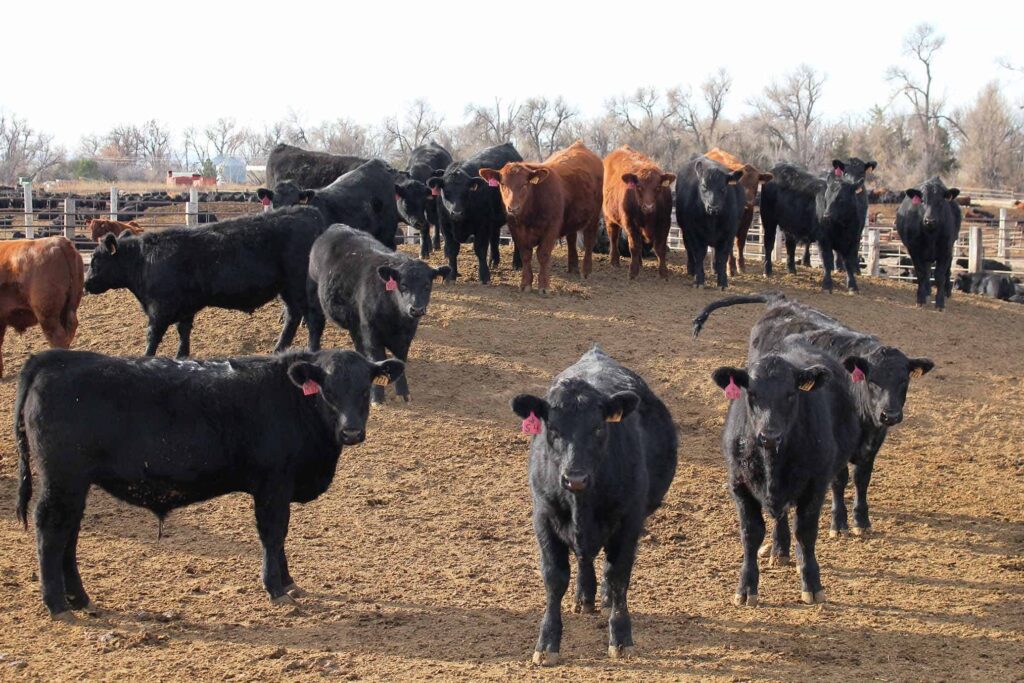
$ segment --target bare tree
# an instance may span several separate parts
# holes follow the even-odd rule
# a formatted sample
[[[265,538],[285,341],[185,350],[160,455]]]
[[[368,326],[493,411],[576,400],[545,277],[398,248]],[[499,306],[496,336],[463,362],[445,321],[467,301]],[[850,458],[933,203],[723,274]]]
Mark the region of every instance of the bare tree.
[[[719,128],[726,97],[732,88],[732,79],[724,68],[706,78],[701,85],[701,98],[703,106],[699,106],[690,92],[675,88],[668,92],[669,105],[682,127],[692,135],[698,149],[705,151],[717,145],[720,141]]]
[[[427,142],[440,131],[443,124],[443,118],[434,112],[426,100],[420,98],[411,103],[403,117],[401,122],[395,117],[386,118],[383,126],[384,136],[389,144],[397,147],[401,157],[407,158],[413,149]]]
[[[527,144],[526,155],[541,161],[569,142],[566,135],[567,124],[579,114],[560,96],[553,101],[545,97],[529,98],[520,109],[516,122],[517,136]]]
[[[492,108],[481,105],[469,105],[465,111],[470,120],[470,125],[488,145],[498,145],[512,140],[516,127],[516,123],[521,107],[513,100],[503,106],[501,99],[496,97]]]
[[[54,145],[51,136],[38,132],[31,127],[26,120],[0,112],[0,182],[12,184],[22,175],[35,179],[64,161],[65,154],[63,149]]]
[[[785,154],[798,163],[809,166],[816,162],[816,135],[819,131],[819,116],[816,107],[821,98],[826,77],[807,64],[802,64],[783,78],[782,82],[774,81],[765,88],[762,95],[751,102],[757,113],[757,124],[762,134],[768,136],[775,144],[779,152]]]

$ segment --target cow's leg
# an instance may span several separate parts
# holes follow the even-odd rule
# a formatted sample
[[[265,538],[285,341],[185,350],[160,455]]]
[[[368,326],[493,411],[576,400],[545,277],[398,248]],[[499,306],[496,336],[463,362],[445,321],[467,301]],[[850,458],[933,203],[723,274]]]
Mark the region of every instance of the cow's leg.
[[[65,557],[76,530],[80,524],[85,505],[85,493],[54,488],[48,481],[36,506],[35,516],[41,587],[44,603],[53,618],[64,618],[63,614],[72,608],[67,599],[69,589],[78,591],[75,597],[79,600],[83,598],[88,602],[88,598],[80,586],[68,586],[65,581]]]
[[[290,498],[281,482],[275,481],[264,485],[254,497],[256,524],[263,550],[262,580],[272,602],[279,604],[294,603],[294,599],[287,593],[285,579],[287,572],[282,566],[281,560],[284,556],[284,545],[288,530],[290,514]]]
[[[596,593],[597,589],[593,558],[577,557],[577,564],[576,589],[574,611],[578,613],[593,613],[595,609]]]
[[[811,267],[811,247],[810,242],[805,244],[805,248],[803,256],[802,263],[805,267]]]
[[[520,254],[522,266],[521,274],[520,291],[526,292],[532,290],[533,278],[533,248],[525,244],[516,247],[516,251]]]
[[[802,584],[801,599],[808,604],[825,603],[825,595],[820,578],[820,568],[816,558],[815,549],[820,513],[824,492],[814,491],[806,495],[804,500],[797,504],[796,518],[797,560]]]
[[[636,522],[625,520],[618,532],[613,535],[604,548],[608,561],[605,578],[610,606],[609,627],[609,657],[616,658],[628,656],[634,645],[631,627],[631,619],[628,608],[627,597],[642,521]]]
[[[580,271],[577,243],[577,232],[573,231],[566,234],[565,238],[567,242],[568,262],[568,273],[579,275]]]
[[[759,569],[757,563],[757,553],[765,535],[765,525],[760,504],[742,484],[736,484],[731,487],[739,518],[741,542],[743,546],[743,560],[738,587],[733,601],[736,606],[756,606],[758,602]]]
[[[834,268],[834,253],[830,243],[826,241],[820,241],[819,246],[820,256],[823,262],[824,274],[822,282],[822,289],[830,293],[833,291],[833,285],[832,272]]]
[[[426,227],[419,230],[420,234],[420,257],[423,259],[427,259],[431,252],[430,226],[429,223]]]
[[[831,486],[832,494],[832,518],[829,537],[838,537],[849,533],[848,520],[848,513],[844,498],[845,490],[849,480],[849,468],[845,464],[838,472]]]
[[[157,350],[171,322],[158,318],[150,318],[147,333],[147,346],[145,356],[155,356]]]
[[[6,331],[6,325],[0,324],[0,377],[2,377],[4,368],[2,354],[2,349]]]
[[[403,338],[399,341],[395,342],[390,348],[395,358],[397,358],[407,365],[408,359],[408,352],[410,347],[411,339],[407,340]],[[406,402],[411,401],[407,378],[407,373],[403,372],[395,382],[396,393]]]
[[[298,297],[282,295],[282,301],[284,305],[284,310],[283,315],[284,319],[282,329],[274,349],[274,353],[280,353],[287,349],[291,344],[295,337],[302,318],[302,309],[298,303]]]
[[[597,229],[584,230],[583,234],[584,246],[584,254],[582,268],[582,275],[584,279],[588,278],[592,271],[593,253],[597,235]]]
[[[534,523],[541,555],[541,569],[546,591],[546,607],[544,616],[541,622],[539,636],[533,657],[533,663],[540,665],[553,665],[558,663],[563,627],[561,613],[561,602],[568,587],[570,578],[569,551],[564,542],[554,534],[546,520],[535,518]]]
[[[81,523],[81,515],[79,515],[73,526],[64,552],[63,563],[63,570],[65,593],[68,602],[72,609],[84,609],[89,606],[90,600],[84,588],[77,564],[77,545]]]
[[[727,243],[723,247],[715,248],[713,260],[714,268],[716,274],[717,286],[724,291],[728,285],[727,262],[731,254],[731,244]]]
[[[620,263],[619,246],[619,240],[622,228],[619,224],[606,220],[607,229],[610,243],[609,247],[610,251],[610,262],[613,267],[619,267]]]
[[[179,337],[179,343],[176,358],[187,358],[190,354],[190,342],[192,327],[193,329],[194,316],[188,316],[178,321],[176,326]]]
[[[785,244],[787,252],[787,271],[791,274],[796,274],[796,265],[795,256],[797,245],[796,239],[787,234],[785,236]]]
[[[473,245],[474,252],[478,260],[479,275],[479,279],[482,284],[488,284],[490,280],[490,271],[487,260],[488,245],[488,241],[485,236],[478,233]]]

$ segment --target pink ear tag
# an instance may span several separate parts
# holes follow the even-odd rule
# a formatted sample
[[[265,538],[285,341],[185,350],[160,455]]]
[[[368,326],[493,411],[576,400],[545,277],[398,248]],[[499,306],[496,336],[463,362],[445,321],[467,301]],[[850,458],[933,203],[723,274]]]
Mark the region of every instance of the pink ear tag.
[[[431,187],[431,196],[439,196],[440,193],[438,188],[436,187]]]
[[[861,382],[865,380],[865,375],[859,367],[855,367],[851,374],[851,379],[853,383]]]
[[[318,383],[311,379],[305,381],[302,386],[303,395],[307,396],[317,394],[320,392],[320,387]]]
[[[912,204],[915,205],[919,205],[923,202],[919,196],[914,196],[912,199]]]
[[[487,181],[489,187],[497,187],[499,186],[499,182],[495,179],[490,177]]]
[[[385,284],[385,289],[390,292],[398,290],[398,285],[396,281],[395,281],[393,277],[389,277]]]
[[[735,400],[740,398],[741,394],[740,388],[736,385],[733,377],[730,377],[729,385],[725,388],[724,392],[727,399],[731,400]]]
[[[528,417],[523,420],[522,425],[522,432],[526,434],[535,435],[541,434],[541,420],[531,411]]]
[[[844,175],[844,171],[840,168],[835,168],[834,173],[835,177],[841,177]]]

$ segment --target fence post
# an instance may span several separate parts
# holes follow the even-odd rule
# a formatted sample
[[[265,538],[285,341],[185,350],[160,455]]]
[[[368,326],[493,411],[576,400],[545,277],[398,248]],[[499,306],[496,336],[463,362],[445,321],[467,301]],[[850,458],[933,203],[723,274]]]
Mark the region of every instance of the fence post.
[[[34,239],[34,213],[32,193],[32,182],[27,182],[23,184],[24,206],[24,219],[25,237],[28,239]]]
[[[969,236],[968,255],[968,271],[971,273],[979,273],[983,271],[984,250],[982,236],[982,228],[979,226],[974,226],[970,228]]]
[[[186,205],[186,226],[191,227],[198,225],[198,189],[193,185],[189,190],[189,199]]]
[[[64,235],[68,240],[73,240],[75,235],[76,215],[75,199],[69,198],[64,199],[64,215],[63,219],[64,227]]]
[[[998,237],[997,248],[997,257],[1002,258],[1006,258],[1008,253],[1009,241],[1009,233],[1007,229],[1007,208],[1000,208],[999,215]]]
[[[117,222],[119,213],[119,195],[118,190],[114,185],[110,189],[110,210],[109,219]]]
[[[876,277],[880,276],[880,230],[871,228],[867,230],[867,254],[866,265],[869,276]]]

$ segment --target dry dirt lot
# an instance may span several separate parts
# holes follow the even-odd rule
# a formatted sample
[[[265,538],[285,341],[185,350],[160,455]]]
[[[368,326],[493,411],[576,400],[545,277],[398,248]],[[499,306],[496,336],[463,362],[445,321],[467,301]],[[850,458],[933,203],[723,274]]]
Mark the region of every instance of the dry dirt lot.
[[[691,316],[721,292],[692,290],[675,253],[669,282],[659,282],[649,262],[633,284],[601,256],[589,282],[566,281],[563,253],[555,256],[554,295],[521,294],[506,254],[494,284],[439,285],[412,352],[409,373],[413,403],[390,402],[372,413],[367,444],[346,450],[330,492],[310,505],[294,506],[288,548],[292,572],[309,594],[297,609],[271,606],[259,582],[260,553],[249,498],[237,494],[173,513],[158,541],[156,518],[94,490],[84,522],[79,555],[84,582],[102,613],[74,626],[49,621],[38,594],[33,534],[15,524],[16,451],[9,427],[0,438],[0,678],[206,680],[348,679],[387,680],[1023,680],[1024,664],[1024,307],[955,295],[944,314],[914,307],[912,287],[866,279],[860,297],[818,292],[817,273],[778,277],[771,285],[938,364],[934,372],[912,384],[905,422],[893,431],[880,456],[871,492],[874,535],[819,543],[828,604],[802,605],[794,569],[765,569],[758,609],[731,607],[741,552],[719,441],[727,401],[708,378],[713,367],[743,362],[748,329],[761,313],[759,305],[729,309],[713,316],[699,342],[690,339]],[[638,656],[624,663],[606,659],[606,624],[601,616],[566,614],[562,667],[540,671],[529,664],[544,597],[530,521],[526,440],[507,402],[522,390],[540,391],[594,342],[642,374],[671,409],[680,435],[680,466],[664,506],[650,519],[639,553],[630,594]],[[275,303],[252,315],[207,309],[196,320],[193,349],[201,357],[268,352],[279,329]],[[144,349],[144,317],[128,293],[85,297],[76,348],[135,355]],[[45,348],[37,328],[20,337],[9,333],[4,351],[8,375],[0,383],[0,423],[10,425],[17,373],[29,353]],[[733,279],[732,293],[764,290],[769,285],[753,274]],[[348,347],[348,339],[331,328],[324,345]],[[173,354],[177,339],[172,331],[160,351]],[[131,414],[109,416],[133,430]]]

